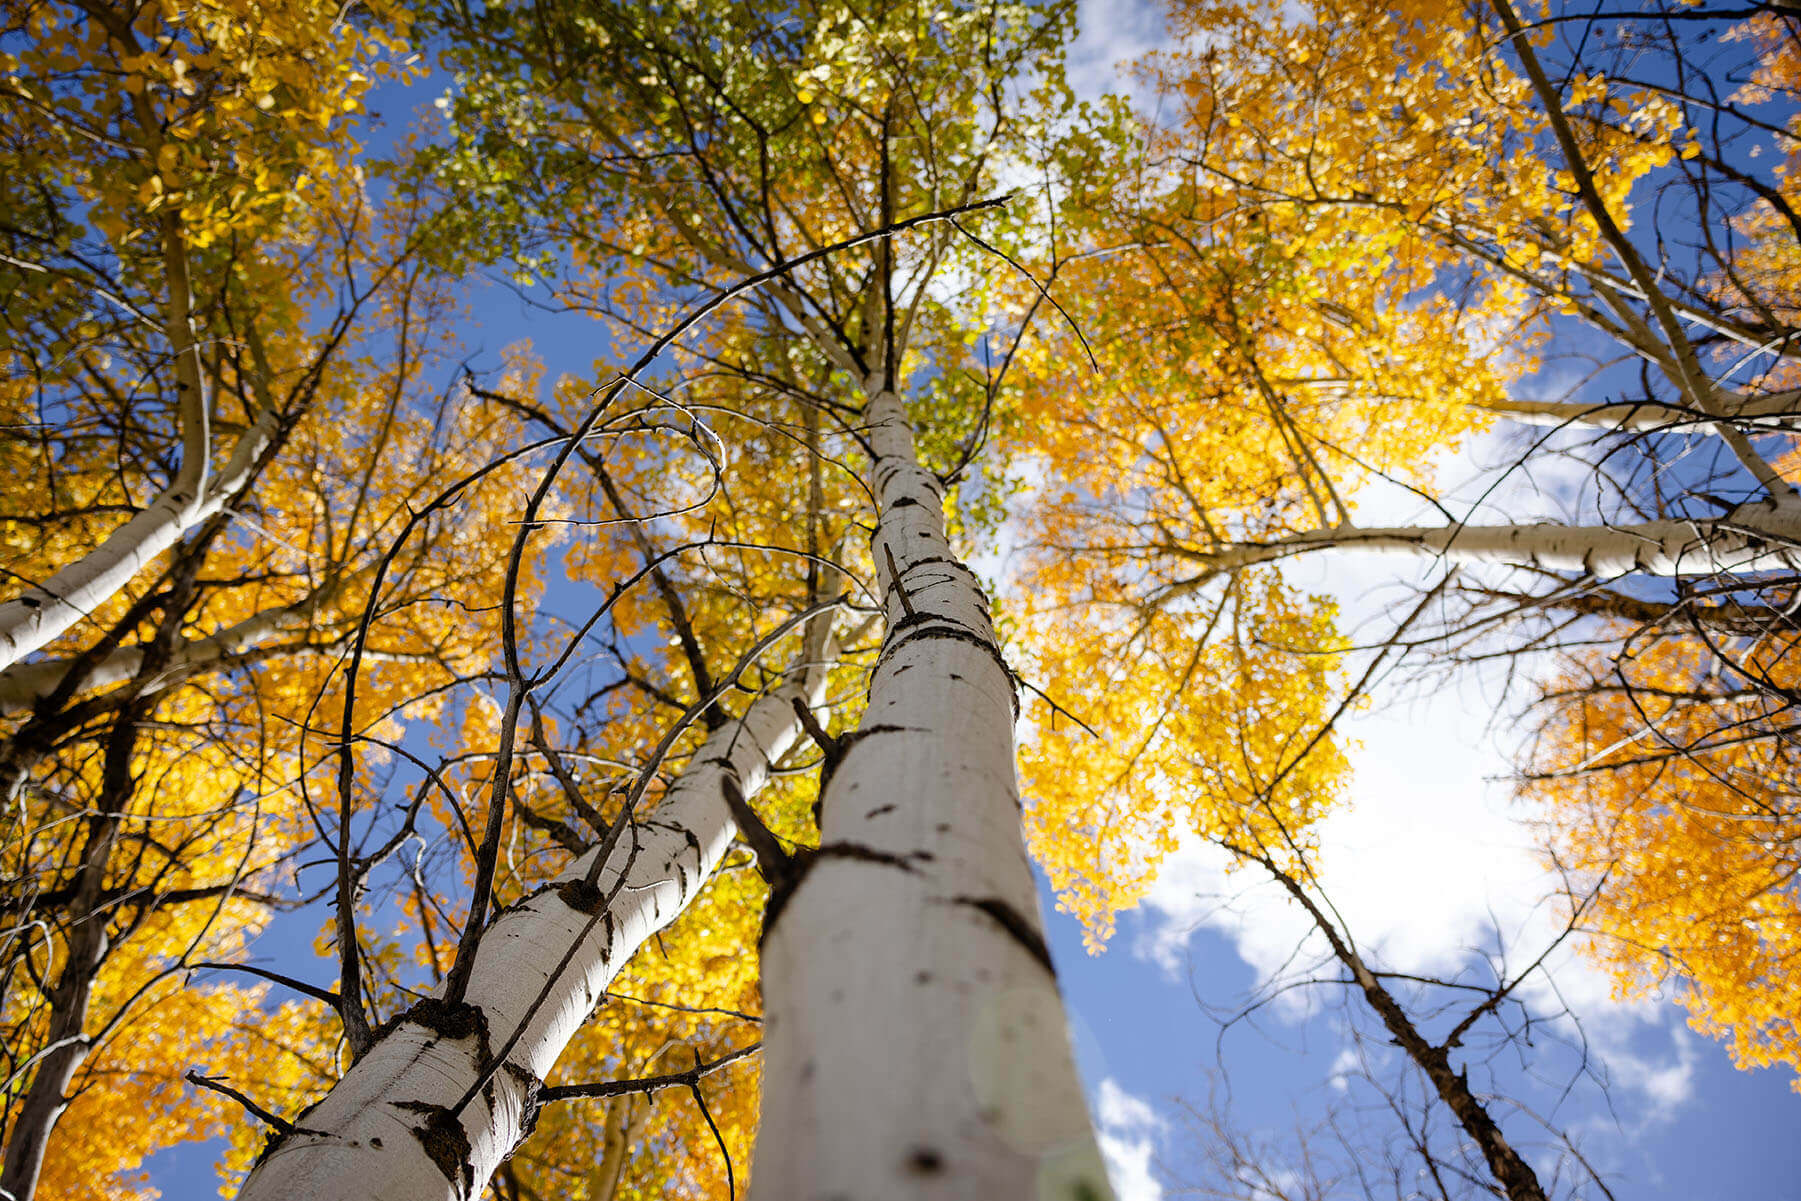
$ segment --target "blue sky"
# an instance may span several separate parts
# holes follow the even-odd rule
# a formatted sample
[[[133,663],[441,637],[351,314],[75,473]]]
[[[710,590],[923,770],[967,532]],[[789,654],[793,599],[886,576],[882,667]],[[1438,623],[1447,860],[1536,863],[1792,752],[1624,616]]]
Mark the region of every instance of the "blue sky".
[[[1047,910],[1052,945],[1073,1014],[1078,1055],[1124,1201],[1158,1201],[1192,1178],[1202,1129],[1183,1104],[1204,1106],[1218,1073],[1230,1076],[1234,1120],[1249,1132],[1277,1140],[1354,1097],[1334,1084],[1347,1013],[1338,987],[1310,990],[1316,1005],[1271,1005],[1257,1025],[1221,1033],[1220,1018],[1275,975],[1306,929],[1290,904],[1242,874],[1227,880],[1218,857],[1196,850],[1176,857],[1141,910],[1125,915],[1107,953],[1085,955],[1074,920]],[[1381,691],[1345,731],[1358,742],[1350,803],[1324,826],[1322,856],[1326,884],[1354,933],[1392,970],[1449,974],[1473,964],[1470,948],[1503,940],[1519,953],[1542,947],[1556,916],[1538,904],[1552,886],[1524,828],[1507,776],[1523,731],[1509,725],[1509,701],[1494,674],[1471,672],[1451,685]],[[1572,1061],[1541,1040],[1545,1053],[1497,1074],[1496,1090],[1529,1102],[1572,1134],[1618,1196],[1650,1201],[1690,1201],[1795,1194],[1801,1147],[1793,1137],[1801,1106],[1787,1070],[1736,1071],[1722,1045],[1692,1033],[1675,1002],[1616,1003],[1604,978],[1571,952],[1550,961],[1550,978],[1578,1016],[1607,1089],[1584,1077],[1563,1096]],[[1112,65],[1163,47],[1168,42],[1155,6],[1138,0],[1082,0],[1081,38],[1071,52],[1072,76],[1084,92],[1119,85]],[[1348,552],[1294,565],[1293,578],[1337,597],[1348,625],[1374,618],[1409,596],[1395,581],[1427,574],[1398,568],[1393,558]],[[1507,462],[1503,429],[1448,467],[1447,480],[1461,483],[1482,476],[1468,464]],[[1431,520],[1406,498],[1376,495],[1359,507],[1364,522]],[[1490,517],[1530,504],[1522,483],[1488,496]],[[1533,1123],[1501,1115],[1509,1136],[1529,1144]],[[1534,396],[1558,396],[1562,381],[1530,380]],[[1559,1007],[1541,990],[1534,1002],[1548,1012]]]
[[[1125,916],[1106,954],[1085,954],[1077,925],[1044,898],[1050,940],[1070,1006],[1077,1053],[1123,1201],[1161,1201],[1194,1175],[1206,1135],[1184,1104],[1202,1108],[1221,1077],[1230,1080],[1233,1120],[1252,1135],[1279,1140],[1298,1123],[1311,1126],[1328,1107],[1368,1098],[1342,1082],[1346,1010],[1333,987],[1306,991],[1313,1003],[1279,1002],[1223,1034],[1220,1019],[1273,976],[1305,932],[1292,908],[1244,874],[1227,879],[1216,856],[1193,848],[1175,857],[1144,907]],[[1361,741],[1351,802],[1323,834],[1325,878],[1354,930],[1392,969],[1449,972],[1470,964],[1469,948],[1499,939],[1521,952],[1545,937],[1550,918],[1539,902],[1550,886],[1520,825],[1505,775],[1517,734],[1498,718],[1494,681],[1475,675],[1424,698],[1397,692],[1383,696],[1349,731]],[[1691,1033],[1673,1002],[1617,1003],[1600,975],[1567,953],[1551,965],[1556,984],[1578,1014],[1608,1089],[1582,1078],[1563,1096],[1571,1061],[1550,1036],[1526,1063],[1500,1069],[1496,1086],[1554,1114],[1624,1199],[1682,1201],[1792,1195],[1801,1172],[1801,1102],[1783,1071],[1736,1072],[1720,1046]],[[605,344],[599,327],[584,317],[531,311],[505,287],[477,287],[466,340],[478,370],[495,368],[501,347],[529,335],[554,376],[586,372]],[[1072,65],[1081,90],[1095,92],[1111,77],[1109,65],[1158,45],[1161,25],[1145,4],[1087,2]],[[1394,562],[1346,554],[1316,563],[1317,585],[1337,595],[1351,617],[1376,613],[1393,600]],[[213,1150],[200,1144],[159,1155],[150,1165],[153,1180],[171,1198],[211,1192]],[[435,75],[408,96],[384,95],[373,104],[393,125],[448,84]],[[302,955],[315,930],[290,920],[263,950],[284,960]],[[1530,1123],[1503,1117],[1510,1134],[1530,1145]],[[1553,1019],[1546,1034],[1573,1033]]]
[[[1124,1201],[1173,1199],[1196,1161],[1204,1133],[1183,1105],[1205,1106],[1215,1077],[1230,1077],[1234,1119],[1248,1132],[1273,1138],[1316,1119],[1343,1094],[1332,1085],[1345,1038],[1337,1000],[1308,1008],[1273,1006],[1256,1022],[1222,1036],[1219,1012],[1237,1009],[1282,960],[1302,931],[1291,908],[1243,875],[1227,880],[1216,857],[1193,850],[1174,859],[1145,906],[1124,916],[1105,954],[1085,953],[1078,924],[1043,895],[1049,938],[1070,1007],[1075,1047]],[[1515,945],[1526,946],[1533,929],[1527,919],[1547,888],[1504,781],[1511,731],[1491,728],[1492,704],[1479,679],[1430,697],[1384,697],[1353,725],[1357,782],[1347,812],[1327,823],[1325,876],[1359,936],[1383,949],[1385,966],[1400,970],[1448,969],[1492,935],[1488,917],[1500,914]],[[1583,1082],[1558,1112],[1559,1125],[1581,1131],[1583,1152],[1603,1168],[1618,1195],[1645,1201],[1692,1201],[1784,1194],[1801,1172],[1801,1147],[1791,1135],[1801,1119],[1801,1097],[1789,1090],[1785,1071],[1734,1071],[1722,1047],[1690,1033],[1673,1002],[1621,1007],[1608,1002],[1606,981],[1572,956],[1555,967],[1612,1081],[1609,1096]],[[497,365],[499,348],[529,333],[554,374],[584,371],[596,352],[592,321],[531,311],[505,288],[480,289],[468,340],[478,367]],[[1393,560],[1348,554],[1314,559],[1319,584],[1339,593],[1351,614],[1383,603],[1397,574]],[[164,1153],[151,1162],[152,1179],[169,1198],[211,1193],[214,1151],[202,1144]],[[259,946],[259,959],[278,959],[309,979],[330,968],[305,971],[316,921],[289,918]],[[1504,1091],[1544,1090],[1516,1072],[1501,1079]]]

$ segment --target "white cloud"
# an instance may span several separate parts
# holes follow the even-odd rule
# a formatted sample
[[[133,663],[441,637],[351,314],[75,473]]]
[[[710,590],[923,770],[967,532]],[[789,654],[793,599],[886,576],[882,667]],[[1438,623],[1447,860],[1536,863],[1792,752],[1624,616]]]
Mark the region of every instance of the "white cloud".
[[[1166,44],[1166,32],[1161,6],[1140,0],[1081,0],[1078,10],[1079,37],[1069,46],[1067,70],[1070,85],[1080,99],[1094,99],[1109,91],[1130,90],[1131,82],[1120,67]]]
[[[1163,1189],[1151,1170],[1151,1163],[1154,1147],[1149,1139],[1125,1139],[1102,1130],[1098,1136],[1099,1147],[1107,1166],[1116,1201],[1163,1201]]]
[[[1508,971],[1518,971],[1558,938],[1564,917],[1556,879],[1539,853],[1513,792],[1511,757],[1523,736],[1503,716],[1523,698],[1509,695],[1503,667],[1464,670],[1449,680],[1378,687],[1369,708],[1342,721],[1354,773],[1346,803],[1316,827],[1320,850],[1315,862],[1327,896],[1364,951],[1387,968],[1491,983],[1477,950],[1501,951]],[[1302,909],[1252,867],[1229,874],[1224,852],[1192,842],[1170,857],[1144,903],[1148,918],[1130,950],[1176,975],[1185,968],[1190,937],[1202,927],[1220,932],[1263,980],[1296,977],[1327,951]],[[1609,979],[1581,957],[1572,941],[1557,948],[1517,995],[1543,1017],[1569,1011],[1584,1021],[1580,1037],[1567,1017],[1552,1017],[1573,1042],[1581,1037],[1635,1112],[1668,1114],[1692,1093],[1698,1041],[1679,1027],[1670,1005],[1615,1000]],[[1284,573],[1293,584],[1338,598],[1344,630],[1384,637],[1441,569],[1430,561],[1390,554],[1343,552],[1294,560]],[[1577,501],[1583,480],[1555,467],[1532,478],[1514,474],[1486,493],[1484,483],[1441,486],[1441,493],[1485,497],[1476,521],[1554,517]],[[1391,524],[1441,520],[1400,489],[1375,487],[1358,507],[1360,523]],[[1498,430],[1461,455],[1445,474],[1508,459],[1507,433]],[[1277,996],[1273,1012],[1297,1021],[1330,995],[1323,989],[1295,989]]]
[[[1475,948],[1503,948],[1511,971],[1530,963],[1562,930],[1562,905],[1549,897],[1558,887],[1524,826],[1507,777],[1511,768],[1489,727],[1493,711],[1480,679],[1468,678],[1443,685],[1426,698],[1379,693],[1368,710],[1343,722],[1355,774],[1346,802],[1315,828],[1321,849],[1314,862],[1326,894],[1361,947],[1382,965],[1411,972],[1449,974],[1473,969]],[[1191,934],[1205,927],[1227,935],[1241,958],[1265,978],[1316,961],[1327,950],[1304,912],[1253,867],[1227,873],[1228,856],[1217,848],[1190,843],[1168,859],[1143,905],[1150,919],[1130,949],[1176,975],[1182,971]],[[1553,1012],[1567,1004],[1578,1014],[1611,1024],[1628,1014],[1647,1018],[1661,1007],[1615,1002],[1609,981],[1565,944],[1547,960],[1559,1000],[1542,978],[1527,982],[1522,995]],[[1277,1010],[1297,1018],[1310,1011],[1317,989],[1284,992]]]
[[[1097,1120],[1104,1126],[1129,1130],[1160,1130],[1163,1124],[1152,1105],[1144,1099],[1126,1091],[1110,1077],[1101,1081],[1096,1104]]]
[[[1164,1190],[1152,1167],[1157,1138],[1167,1126],[1148,1101],[1126,1091],[1111,1078],[1104,1078],[1100,1083],[1094,1106],[1098,1141],[1118,1201],[1163,1201]]]
[[[1348,1091],[1350,1077],[1359,1071],[1361,1062],[1355,1047],[1348,1045],[1340,1049],[1328,1073],[1328,1083],[1333,1090],[1340,1093]]]
[[[1672,1026],[1667,1032],[1671,1054],[1642,1054],[1628,1047],[1610,1047],[1604,1054],[1616,1082],[1639,1095],[1645,1104],[1646,1124],[1653,1125],[1673,1119],[1673,1112],[1692,1097],[1695,1087],[1695,1071],[1704,1048],[1699,1039],[1682,1027]]]

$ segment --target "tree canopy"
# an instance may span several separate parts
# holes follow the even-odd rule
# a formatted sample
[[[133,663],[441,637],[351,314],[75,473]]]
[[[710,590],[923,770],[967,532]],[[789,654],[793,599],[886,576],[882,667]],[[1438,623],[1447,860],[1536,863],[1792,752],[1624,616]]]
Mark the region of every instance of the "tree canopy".
[[[1407,1148],[1450,1196],[1577,1197],[1608,1184],[1564,1129],[1508,1102],[1487,1046],[1533,1060],[1551,951],[1476,978],[1387,960],[1332,903],[1328,820],[1354,803],[1359,749],[1342,727],[1388,679],[1505,673],[1522,829],[1537,840],[1561,933],[1623,996],[1673,995],[1740,1065],[1800,1066],[1793,718],[1801,471],[1796,467],[1801,21],[1790,7],[1656,1],[1613,14],[1546,5],[1170,0],[1164,41],[1096,95],[1071,83],[1076,7],[1061,0],[523,0],[512,4],[75,2],[10,4],[0,22],[0,449],[6,594],[0,601],[0,1185],[16,1199],[154,1194],[144,1161],[173,1141],[221,1138],[228,1195],[506,1198],[881,1194],[948,1198],[1110,1195],[1039,910],[1036,869],[1096,952],[1187,852],[1209,845],[1305,913],[1320,969],[1411,1073],[1389,1093]],[[1266,1197],[1275,1175],[1218,1127],[1233,1196]],[[502,290],[532,306],[534,338],[496,346],[483,326]],[[1401,582],[1374,601],[1344,582],[1376,561]]]

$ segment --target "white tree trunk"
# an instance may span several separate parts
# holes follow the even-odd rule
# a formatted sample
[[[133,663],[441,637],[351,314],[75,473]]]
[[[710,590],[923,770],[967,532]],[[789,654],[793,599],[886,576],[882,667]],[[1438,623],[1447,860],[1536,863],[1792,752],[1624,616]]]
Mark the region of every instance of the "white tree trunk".
[[[897,395],[872,389],[867,418],[879,514],[873,550],[885,590],[889,626],[860,730],[848,736],[823,797],[822,842],[789,894],[772,897],[761,961],[765,1003],[764,1094],[751,1197],[775,1200],[1098,1201],[1111,1197],[1071,1055],[1064,1011],[1041,933],[1034,884],[1023,843],[1014,763],[1015,681],[998,652],[985,594],[947,545],[938,481],[919,466],[905,409]]]
[[[186,533],[218,512],[253,474],[263,452],[276,432],[277,419],[266,411],[241,435],[227,463],[197,498],[187,480],[205,478],[204,472],[189,472],[184,465],[182,476],[93,550],[18,597],[0,603],[0,671],[49,643],[114,595],[159,555],[177,543]]]
[[[239,1195],[239,1201],[469,1201],[523,1138],[534,1117],[535,1091],[615,975],[644,941],[675,918],[693,900],[732,842],[735,831],[721,788],[734,773],[745,796],[754,795],[801,731],[792,703],[817,688],[796,681],[753,702],[742,719],[722,725],[698,750],[649,821],[637,827],[635,858],[630,835],[620,840],[593,890],[582,884],[596,850],[580,857],[554,882],[500,915],[481,941],[462,1008],[429,1000],[400,1015],[324,1099],[295,1119],[296,1128],[258,1162]],[[491,1081],[454,1117],[450,1111],[480,1080],[488,1058],[524,1023],[524,1031]],[[602,913],[594,903],[612,892],[623,870],[628,881]],[[535,1011],[532,1003],[555,973],[554,985]],[[573,946],[578,948],[560,974],[555,970]]]
[[[1716,418],[1688,410],[1656,404],[1619,402],[1599,404],[1508,399],[1482,406],[1488,410],[1526,424],[1594,428],[1640,432],[1673,429],[1703,430],[1713,424]],[[1789,391],[1753,396],[1721,395],[1719,404],[1725,417],[1734,421],[1754,424],[1762,430],[1791,428],[1801,423],[1801,393]]]
[[[1575,526],[1553,523],[1447,526],[1343,528],[1298,533],[1268,542],[1236,544],[1216,551],[1181,552],[1206,566],[1206,577],[1326,549],[1357,549],[1442,557],[1457,562],[1486,562],[1588,573],[1604,579],[1630,574],[1677,576],[1772,570],[1794,571],[1801,566],[1801,506],[1748,505],[1726,518],[1693,521],[1665,520],[1615,526]]]
[[[144,686],[144,693],[155,693],[270,640],[303,614],[298,607],[282,607],[261,612],[216,633],[190,641],[174,653],[163,670]],[[60,687],[73,665],[73,660],[57,659],[16,665],[0,673],[0,716],[22,712]],[[84,673],[77,687],[77,696],[134,679],[143,661],[144,648],[137,646],[121,647],[105,656]]]

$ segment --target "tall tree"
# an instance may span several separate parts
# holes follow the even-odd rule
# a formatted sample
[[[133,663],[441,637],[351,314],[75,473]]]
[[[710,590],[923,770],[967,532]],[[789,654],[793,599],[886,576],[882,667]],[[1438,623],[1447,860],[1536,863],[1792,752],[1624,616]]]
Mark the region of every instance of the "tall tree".
[[[29,587],[0,606],[0,669],[55,640],[79,622],[95,620],[134,577],[243,492],[309,399],[307,386],[283,388],[271,350],[305,315],[262,291],[281,254],[305,261],[307,207],[342,208],[358,186],[348,122],[376,73],[393,73],[409,19],[407,12],[378,4],[367,21],[348,24],[329,6],[295,2],[270,11],[256,24],[211,6],[87,5],[16,10],[3,30],[14,119],[6,124],[8,288],[25,302],[9,306],[9,401],[18,425],[43,431],[14,450],[48,486],[48,506],[20,514],[37,535],[19,543],[11,569]],[[332,354],[365,297],[357,297],[320,331],[302,380]],[[114,466],[97,434],[116,428],[126,453]],[[93,545],[80,539],[121,512],[131,515]],[[17,421],[35,408],[40,422]]]
[[[197,536],[117,627],[134,641],[109,655],[129,659],[121,680],[53,660],[62,680],[13,724],[0,756],[8,786],[6,937],[1,945],[9,1067],[8,1149],[20,1165],[53,1149],[46,1140],[70,1103],[77,1128],[127,1110],[137,1090],[171,1095],[219,1025],[181,1019],[183,1007],[230,1013],[226,999],[183,994],[183,976],[195,965],[236,956],[276,909],[305,899],[285,880],[317,833],[306,812],[307,778],[317,770],[320,746],[306,735],[310,712],[329,698],[389,532],[461,466],[461,457],[514,425],[452,406],[437,413],[448,445],[418,445],[405,461],[366,458],[363,449],[419,401],[417,364],[373,376],[338,372],[325,391],[339,407],[330,426],[303,422],[289,439],[287,454],[264,470],[258,497]],[[458,618],[438,603],[447,591],[492,573],[493,553],[471,553],[498,534],[492,512],[473,502],[390,573],[397,618],[384,626],[365,691],[383,726],[432,715],[434,691],[480,664],[481,623]],[[75,1134],[54,1164],[53,1180],[130,1167],[157,1144],[140,1122],[109,1142]],[[219,1121],[222,1110],[206,1105],[191,1126],[198,1137]],[[229,522],[254,519],[258,536],[240,541],[226,535]]]
[[[1152,56],[1143,67],[1168,116],[1146,132],[1143,159],[1084,198],[1088,254],[1058,265],[1060,280],[1096,280],[1069,300],[1111,386],[1072,394],[1073,339],[1028,366],[1049,476],[1034,503],[1032,650],[1051,695],[1070,698],[1098,670],[1112,687],[1066,714],[1047,710],[1028,768],[1044,812],[1036,844],[1098,940],[1182,837],[1221,840],[1295,887],[1309,887],[1309,822],[1337,798],[1344,770],[1328,732],[1336,638],[1329,609],[1282,583],[1287,561],[1320,550],[1380,551],[1466,569],[1425,640],[1447,661],[1459,650],[1490,656],[1565,640],[1609,647],[1582,655],[1560,697],[1538,767],[1579,912],[1617,943],[1600,954],[1631,988],[1683,960],[1676,929],[1762,931],[1696,954],[1687,1000],[1712,1030],[1734,1027],[1748,1056],[1785,1055],[1778,964],[1793,908],[1779,797],[1745,786],[1785,755],[1787,699],[1776,668],[1794,645],[1787,620],[1801,514],[1783,470],[1795,398],[1786,270],[1796,245],[1785,172],[1754,160],[1792,158],[1792,22],[1775,12],[1736,26],[1738,14],[1547,11],[1524,18],[1499,0],[1451,15],[1427,5],[1173,4],[1170,24],[1194,48]],[[1451,454],[1500,416],[1549,428],[1512,467],[1529,474],[1559,456],[1589,473],[1563,520],[1501,521],[1440,485]],[[1498,1188],[1535,1196],[1529,1165],[1470,1125],[1470,1090],[1440,1063],[1447,1048],[1389,1024],[1488,1158]],[[1541,364],[1566,353],[1624,363],[1583,393],[1543,399]],[[1359,520],[1360,503],[1378,481],[1411,491],[1431,517],[1414,525]],[[1346,938],[1332,946],[1385,1024],[1399,1011]],[[1747,86],[1740,58],[1707,57],[1712,37],[1757,50]],[[1667,873],[1700,861],[1715,891],[1672,887]],[[1654,202],[1655,227],[1632,224]]]
[[[283,1119],[244,1187],[248,1195],[312,1190],[337,1195],[467,1195],[518,1148],[542,1104],[623,1095],[609,1085],[544,1083],[570,1042],[581,1042],[574,1062],[628,1063],[658,1046],[645,1024],[609,1017],[582,1029],[631,955],[706,892],[716,930],[697,942],[707,963],[741,950],[762,895],[710,882],[736,831],[733,811],[759,792],[788,746],[804,732],[837,651],[829,636],[830,580],[797,589],[785,567],[796,551],[765,533],[791,534],[793,496],[780,472],[766,479],[725,475],[725,445],[682,404],[626,405],[627,383],[616,378],[598,391],[565,383],[545,399],[519,378],[473,393],[553,434],[526,445],[549,455],[520,519],[493,522],[519,547],[544,527],[542,513],[587,532],[564,543],[563,569],[606,590],[597,608],[565,617],[561,605],[586,599],[546,593],[529,557],[510,556],[504,584],[463,594],[468,607],[491,609],[502,594],[502,701],[491,701],[480,678],[462,682],[465,717],[437,766],[409,754],[421,774],[411,799],[369,776],[376,759],[360,753],[339,777],[340,811],[386,851],[428,830],[419,808],[428,795],[439,830],[401,884],[433,990],[425,1002],[384,952],[395,945],[359,903],[374,857],[361,850],[339,856],[339,981],[371,977],[371,984],[316,994],[338,1011],[342,1034],[311,1035],[329,1059],[336,1043],[351,1054],[344,1073],[301,1066],[293,1082],[263,1095],[305,1106],[292,1123]],[[766,673],[758,662],[785,638],[801,656],[787,675]],[[692,464],[655,449],[658,434],[673,431],[699,448]],[[750,1089],[708,1126],[749,1129]],[[616,1146],[603,1177],[618,1187],[633,1149]],[[740,690],[753,696],[741,717],[727,708]],[[509,1167],[506,1188],[526,1189],[521,1170]],[[821,525],[821,506],[806,501],[807,521]],[[666,787],[664,764],[686,761]],[[345,735],[367,719],[345,712]],[[671,1005],[695,1013],[691,995]],[[690,1073],[697,1100],[704,1071]],[[726,1046],[728,1064],[748,1050]]]
[[[502,912],[456,960],[442,996],[422,1001],[399,1014],[324,1097],[275,1138],[238,1194],[242,1198],[308,1196],[388,1198],[474,1197],[535,1123],[546,1078],[578,1028],[603,999],[613,978],[643,943],[688,906],[721,861],[735,834],[728,797],[754,796],[803,730],[795,707],[816,703],[825,670],[802,662],[785,685],[755,699],[743,717],[719,723],[645,823],[632,823],[628,814],[554,879]]]
[[[1032,155],[1034,130],[1021,93],[1037,84],[1054,97],[1066,12],[1034,5],[801,5],[759,12],[738,5],[544,6],[486,11],[457,29],[467,90],[457,114],[467,151],[455,168],[466,176],[543,184],[535,210],[547,236],[567,240],[574,260],[624,279],[550,281],[568,303],[620,305],[634,322],[644,299],[761,280],[743,308],[762,356],[802,353],[831,372],[814,403],[868,463],[857,475],[873,513],[872,559],[840,565],[853,577],[874,578],[889,625],[863,723],[838,738],[817,844],[790,851],[752,834],[773,893],[765,928],[766,1080],[755,1189],[775,1195],[856,1190],[877,1176],[927,1196],[1024,1195],[1042,1184],[1078,1196],[1105,1194],[1037,921],[1013,775],[1014,682],[994,636],[986,595],[945,538],[944,483],[920,458],[920,433],[944,443],[979,430],[983,380],[962,377],[967,344],[992,324],[978,296],[945,295],[952,270],[990,270],[953,216],[977,209],[1004,170]],[[754,403],[763,378],[756,357],[700,351],[702,370],[734,370],[751,385],[740,404]],[[989,221],[982,240],[1012,236]]]
[[[20,1198],[136,1167],[158,1144],[149,1125],[129,1118],[156,1097],[198,1138],[220,1127],[226,1108],[182,1095],[187,1071],[254,993],[182,987],[193,965],[236,955],[276,906],[300,899],[277,882],[313,834],[302,803],[307,715],[332,678],[387,533],[498,430],[482,415],[431,400],[437,435],[417,442],[407,463],[383,454],[425,401],[423,372],[444,344],[442,287],[412,260],[430,220],[416,204],[377,208],[366,194],[350,117],[376,77],[403,77],[407,14],[379,5],[347,23],[338,9],[302,4],[265,11],[263,22],[208,6],[80,6],[15,12],[3,33],[13,103],[6,124],[7,466],[26,486],[8,491],[7,569],[31,587],[9,604],[8,662],[36,647],[47,655],[0,672],[8,721],[0,761],[6,803],[0,980],[6,1046],[4,1187]],[[466,668],[479,626],[416,607],[376,646],[381,704],[422,716],[437,682]],[[484,515],[472,506],[468,528],[443,520],[395,571],[394,602],[413,607],[492,561],[472,553]]]

